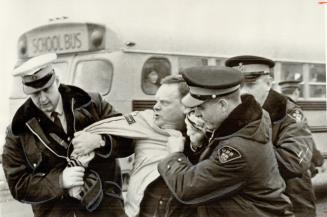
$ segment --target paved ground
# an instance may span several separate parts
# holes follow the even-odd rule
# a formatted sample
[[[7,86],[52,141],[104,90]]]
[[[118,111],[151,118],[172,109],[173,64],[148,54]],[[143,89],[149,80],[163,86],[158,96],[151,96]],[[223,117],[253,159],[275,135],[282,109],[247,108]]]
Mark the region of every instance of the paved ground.
[[[32,217],[33,215],[31,209],[29,205],[19,203],[12,199],[7,200],[9,201],[2,201],[0,203],[0,216],[3,217]],[[320,217],[327,217],[327,188],[320,192],[324,195],[316,196],[319,196],[317,206],[317,216]],[[1,195],[1,200],[2,200],[3,195]]]
[[[7,184],[4,181],[3,171],[0,166],[0,217],[32,217],[33,215],[30,206],[25,204],[20,203],[13,200],[7,188]],[[327,170],[323,169],[320,174],[317,175],[313,180],[314,185],[316,190],[317,202],[317,217],[327,217]],[[325,167],[327,169],[327,162]]]

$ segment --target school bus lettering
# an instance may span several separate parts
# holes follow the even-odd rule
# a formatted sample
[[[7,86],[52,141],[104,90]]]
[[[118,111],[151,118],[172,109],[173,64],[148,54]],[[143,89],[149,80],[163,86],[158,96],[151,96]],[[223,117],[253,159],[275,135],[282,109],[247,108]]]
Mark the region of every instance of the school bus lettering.
[[[45,27],[38,28],[30,31],[25,34],[22,40],[26,40],[26,56],[29,57],[36,56],[48,52],[55,52],[59,54],[65,53],[80,52],[89,50],[90,48],[89,36],[91,35],[88,31],[87,25],[83,24],[82,26],[81,24],[77,25],[70,24],[65,26],[63,29],[61,25],[54,25],[50,28]]]
[[[80,33],[78,33],[74,35],[75,40],[74,40],[76,43],[76,47],[79,48],[82,46],[82,42],[80,38]]]
[[[48,37],[33,38],[32,40],[33,50],[33,54],[43,53],[46,52],[56,52],[69,51],[71,52],[80,49],[82,46],[81,34],[82,33],[78,32],[76,33],[72,33],[60,35],[46,36]]]
[[[54,36],[52,36],[53,47],[55,51],[60,51],[64,50],[64,49],[61,43],[60,42],[60,37],[56,35]]]

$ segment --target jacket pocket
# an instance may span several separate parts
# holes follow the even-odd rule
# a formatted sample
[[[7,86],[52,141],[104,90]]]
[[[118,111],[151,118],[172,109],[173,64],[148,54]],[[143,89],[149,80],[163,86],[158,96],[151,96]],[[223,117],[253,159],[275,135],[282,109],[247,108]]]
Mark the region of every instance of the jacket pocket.
[[[108,196],[123,200],[122,196],[122,192],[121,188],[117,183],[110,181],[104,181],[103,186],[103,190],[105,195]]]
[[[42,162],[43,161],[42,150],[39,149],[37,143],[34,138],[30,137],[26,140],[27,141],[20,143],[22,144],[26,160],[31,169],[35,172]]]

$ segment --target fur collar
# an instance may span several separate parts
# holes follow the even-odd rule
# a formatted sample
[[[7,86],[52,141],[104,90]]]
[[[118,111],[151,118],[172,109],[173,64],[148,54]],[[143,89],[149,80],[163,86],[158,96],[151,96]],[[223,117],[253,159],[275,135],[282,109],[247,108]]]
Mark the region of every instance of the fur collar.
[[[12,131],[16,136],[26,131],[26,127],[25,123],[34,118],[41,119],[48,118],[41,110],[36,107],[30,98],[25,101],[25,103],[19,107],[14,116],[12,122]],[[62,97],[63,103],[64,105],[68,103],[71,104],[73,98],[74,100],[74,109],[87,106],[91,103],[91,98],[88,93],[81,89],[77,87],[68,85],[62,85],[62,83],[59,87],[59,91]]]
[[[271,89],[268,94],[267,98],[264,103],[263,107],[269,114],[272,122],[275,122],[280,120],[285,117],[286,113],[287,103],[288,98],[283,95]]]
[[[242,97],[241,95],[242,103],[236,107],[222,123],[218,129],[214,131],[214,138],[227,136],[232,134],[243,128],[250,123],[257,120],[261,119],[262,115],[262,110],[259,104],[257,103],[252,95],[243,95]]]

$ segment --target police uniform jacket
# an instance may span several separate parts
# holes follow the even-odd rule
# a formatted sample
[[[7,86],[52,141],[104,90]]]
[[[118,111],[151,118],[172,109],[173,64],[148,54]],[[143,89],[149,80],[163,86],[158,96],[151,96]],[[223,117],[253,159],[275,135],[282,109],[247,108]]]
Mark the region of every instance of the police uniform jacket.
[[[296,216],[315,216],[315,198],[311,181],[311,177],[309,171],[311,164],[314,141],[306,119],[303,114],[301,108],[288,98],[272,90],[270,90],[269,94],[263,106],[263,107],[270,115],[272,126],[272,139],[281,174],[286,181],[286,193],[290,198],[293,204],[293,209]]]
[[[107,143],[105,147],[97,149],[95,157],[90,163],[88,168],[94,171],[99,176],[101,180],[95,187],[102,189],[102,191],[87,195],[86,201],[93,203],[91,204],[81,204],[81,201],[69,197],[66,191],[61,188],[59,182],[59,176],[67,165],[66,159],[69,155],[71,151],[71,146],[65,148],[49,135],[55,134],[61,138],[62,143],[70,144],[71,139],[76,131],[81,130],[95,121],[118,114],[109,103],[102,100],[100,94],[89,94],[77,87],[65,85],[60,85],[59,90],[62,97],[64,110],[67,122],[67,133],[57,126],[41,111],[35,106],[31,99],[28,99],[17,111],[13,119],[11,126],[8,127],[3,153],[3,168],[8,182],[9,188],[14,198],[22,202],[31,204],[35,216],[120,216],[124,214],[121,196],[121,177],[119,165],[117,165],[114,157],[114,153],[110,153],[111,147],[118,141],[112,137],[107,137]]]
[[[293,216],[289,210],[291,205],[289,200],[283,193],[285,189],[285,183],[279,173],[278,168],[270,138],[270,122],[269,115],[261,109],[260,105],[256,102],[252,96],[246,95],[242,97],[242,104],[235,108],[228,117],[213,134],[208,145],[202,154],[198,163],[194,165],[189,162],[184,154],[180,153],[175,153],[159,163],[158,169],[165,182],[176,198],[181,202],[186,204],[198,206],[198,216],[217,216],[232,217],[237,216],[248,217],[259,216]]]

